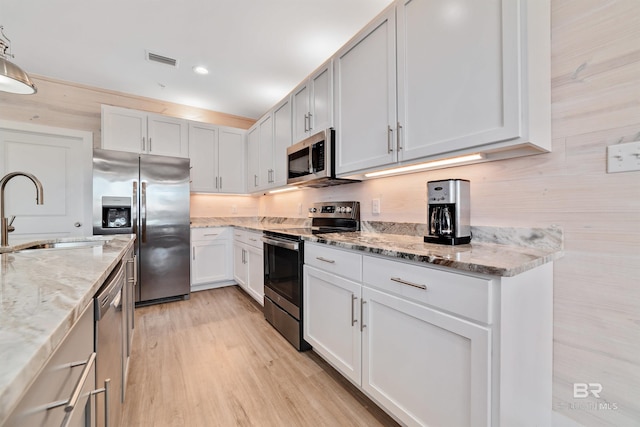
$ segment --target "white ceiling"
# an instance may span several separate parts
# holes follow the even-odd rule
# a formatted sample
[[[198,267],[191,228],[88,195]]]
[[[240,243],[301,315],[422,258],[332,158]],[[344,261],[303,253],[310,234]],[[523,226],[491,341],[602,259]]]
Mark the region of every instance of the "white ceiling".
[[[11,40],[15,63],[29,73],[142,96],[253,118],[258,118],[283,97],[388,5],[391,0],[0,0],[0,23]],[[178,69],[151,62],[145,59],[145,50],[178,59]],[[195,75],[191,68],[197,65],[205,65],[211,72],[206,76]]]

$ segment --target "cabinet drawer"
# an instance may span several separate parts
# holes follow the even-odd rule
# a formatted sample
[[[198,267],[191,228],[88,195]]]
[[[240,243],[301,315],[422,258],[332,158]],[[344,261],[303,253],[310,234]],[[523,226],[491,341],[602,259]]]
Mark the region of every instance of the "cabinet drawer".
[[[203,228],[195,228],[191,229],[191,241],[202,240],[213,240],[221,238],[226,238],[231,236],[231,229],[226,227],[207,227]]]
[[[93,302],[86,307],[78,320],[67,334],[22,398],[17,406],[3,426],[5,427],[42,426],[56,426],[61,425],[66,414],[64,405],[49,409],[45,409],[52,403],[65,401],[69,399],[85,368],[85,364],[79,363],[88,360],[93,351],[94,345],[94,317]],[[73,413],[83,413],[91,390],[95,389],[95,367],[93,363],[87,368],[91,370],[82,388],[82,392]]]
[[[364,256],[363,265],[363,281],[365,285],[377,288],[422,303],[426,304],[488,324],[492,323],[491,314],[491,280],[442,271],[417,265],[370,256]]]
[[[241,243],[261,249],[263,248],[263,243],[261,239],[264,233],[260,232],[247,230],[234,228],[233,233],[234,242]]]
[[[329,246],[320,244],[305,243],[304,252],[305,264],[310,265],[325,271],[357,281],[362,281],[362,255],[355,253],[333,248]]]
[[[261,239],[263,235],[263,233],[261,232],[245,231],[245,243],[250,246],[252,246],[259,249],[263,249],[263,243]]]

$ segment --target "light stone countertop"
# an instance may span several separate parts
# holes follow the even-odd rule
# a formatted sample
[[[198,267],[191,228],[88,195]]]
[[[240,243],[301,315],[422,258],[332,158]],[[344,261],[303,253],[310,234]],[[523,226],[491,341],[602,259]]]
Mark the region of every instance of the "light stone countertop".
[[[23,394],[81,314],[118,262],[133,244],[135,236],[128,235],[57,239],[46,239],[29,243],[67,242],[81,240],[105,240],[103,245],[66,248],[44,249],[0,254],[0,362],[0,425],[4,422]],[[9,248],[17,251],[27,246],[27,241]]]
[[[424,243],[425,225],[412,223],[372,222],[362,221],[361,225],[362,231],[343,233],[312,234],[310,229],[288,230],[288,234],[300,236],[307,241],[316,242],[346,249],[353,250],[450,268],[465,272],[505,277],[511,277],[562,257],[562,231],[556,227],[544,228],[514,228],[481,226],[472,228],[472,243],[454,246]],[[265,217],[216,217],[214,218],[192,218],[192,228],[230,226],[259,231],[265,230],[276,231],[283,229],[309,226],[309,220]]]

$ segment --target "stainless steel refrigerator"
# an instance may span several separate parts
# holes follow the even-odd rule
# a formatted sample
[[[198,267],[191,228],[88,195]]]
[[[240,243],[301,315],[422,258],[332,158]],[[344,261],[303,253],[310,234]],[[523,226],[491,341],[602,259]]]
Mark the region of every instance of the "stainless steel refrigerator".
[[[148,304],[175,299],[188,299],[190,290],[190,208],[189,159],[131,153],[109,150],[94,149],[93,160],[93,235],[118,234],[136,234],[136,252],[138,259],[138,285],[136,291],[136,304]]]

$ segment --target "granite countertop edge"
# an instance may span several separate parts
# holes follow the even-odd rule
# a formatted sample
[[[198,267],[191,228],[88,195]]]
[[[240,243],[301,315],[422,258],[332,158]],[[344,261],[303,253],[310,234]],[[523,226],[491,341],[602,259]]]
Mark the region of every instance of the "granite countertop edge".
[[[548,228],[478,227],[472,228],[474,238],[470,244],[453,246],[423,243],[424,224],[381,222],[370,222],[362,221],[362,231],[346,233],[334,233],[313,235],[309,232],[302,232],[289,231],[289,233],[301,236],[304,240],[371,254],[454,269],[463,272],[503,277],[512,277],[563,257],[563,237],[561,229],[554,226]],[[283,228],[309,226],[308,220],[270,217],[219,217],[203,218],[192,218],[192,228],[224,227],[229,226],[252,231],[277,231]]]

